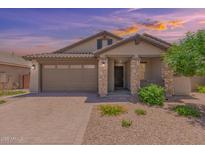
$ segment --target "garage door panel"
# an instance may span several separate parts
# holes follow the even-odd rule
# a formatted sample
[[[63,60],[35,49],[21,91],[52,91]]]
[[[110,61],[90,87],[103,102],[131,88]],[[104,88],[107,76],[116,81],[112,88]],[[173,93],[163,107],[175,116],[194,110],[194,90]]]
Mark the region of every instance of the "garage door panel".
[[[62,69],[56,67],[51,69],[47,68],[43,66],[42,71],[42,90],[45,91],[97,91],[97,68],[96,64],[90,64],[96,66],[93,68],[83,68],[85,67],[79,68],[70,68],[70,67]],[[83,67],[83,64],[79,64],[77,65],[82,65]]]
[[[82,79],[82,70],[74,70],[70,69],[72,70],[68,70],[68,76],[67,74],[68,80],[68,81],[73,82],[80,82]]]

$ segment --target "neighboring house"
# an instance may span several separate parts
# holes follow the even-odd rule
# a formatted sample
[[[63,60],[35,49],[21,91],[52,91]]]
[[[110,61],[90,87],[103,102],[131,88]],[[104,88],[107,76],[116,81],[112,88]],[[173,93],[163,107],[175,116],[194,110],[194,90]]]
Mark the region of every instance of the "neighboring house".
[[[153,36],[146,34],[141,35],[137,34],[133,36],[124,39],[111,33],[106,31],[101,32],[86,38],[52,53],[37,54],[25,56],[24,58],[32,61],[31,79],[30,88],[31,92],[43,92],[78,91],[85,92],[89,91],[96,92],[101,96],[105,96],[110,92],[117,90],[129,90],[132,94],[136,94],[139,87],[151,83],[155,83],[165,87],[167,95],[174,95],[174,80],[172,71],[162,62],[161,56],[171,45],[171,44]]]
[[[25,61],[23,58],[16,55],[12,53],[0,52],[0,90],[4,89],[28,89],[29,87],[29,78],[30,69],[29,62]]]

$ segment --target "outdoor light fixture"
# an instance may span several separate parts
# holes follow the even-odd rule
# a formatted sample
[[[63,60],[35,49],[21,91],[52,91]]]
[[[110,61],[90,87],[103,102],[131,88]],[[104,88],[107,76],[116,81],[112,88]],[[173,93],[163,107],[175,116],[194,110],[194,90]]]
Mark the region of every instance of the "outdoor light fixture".
[[[33,64],[31,67],[32,70],[34,70],[36,66]]]
[[[105,62],[103,60],[102,64],[103,68],[105,66]]]

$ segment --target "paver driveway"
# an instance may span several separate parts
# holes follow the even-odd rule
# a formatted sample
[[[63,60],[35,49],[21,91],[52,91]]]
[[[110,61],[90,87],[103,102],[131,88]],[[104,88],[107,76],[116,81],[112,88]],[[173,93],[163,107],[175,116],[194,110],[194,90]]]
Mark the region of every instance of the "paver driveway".
[[[14,98],[9,99],[7,103],[0,105],[0,144],[81,144],[83,137],[89,118],[92,106],[92,104],[84,103],[86,100],[86,94],[78,95],[48,95],[50,96],[44,95],[31,96],[27,96]],[[96,94],[88,94],[91,97]]]

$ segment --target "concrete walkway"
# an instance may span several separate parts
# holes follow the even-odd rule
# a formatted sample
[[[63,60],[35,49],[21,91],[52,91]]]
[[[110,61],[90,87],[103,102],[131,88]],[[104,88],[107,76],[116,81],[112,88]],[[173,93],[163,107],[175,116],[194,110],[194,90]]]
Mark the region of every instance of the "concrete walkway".
[[[9,98],[7,103],[0,105],[0,144],[81,144],[82,142],[84,133],[88,122],[92,107],[92,104],[86,103],[87,97],[85,93],[80,95],[32,95],[14,98]],[[94,94],[90,94],[90,98]]]

